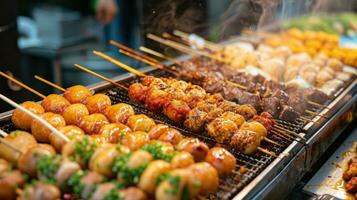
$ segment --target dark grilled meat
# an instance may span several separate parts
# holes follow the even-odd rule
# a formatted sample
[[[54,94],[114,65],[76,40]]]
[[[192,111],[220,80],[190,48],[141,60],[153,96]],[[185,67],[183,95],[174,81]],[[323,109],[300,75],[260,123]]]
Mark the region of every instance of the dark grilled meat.
[[[288,104],[289,105],[297,112],[301,114],[304,113],[305,109],[306,109],[307,105],[306,101],[304,99],[303,94],[301,91],[297,91],[291,94],[289,99]]]
[[[244,91],[237,95],[237,100],[239,104],[248,104],[253,106],[256,110],[260,111],[261,109],[261,100],[259,95],[250,93],[245,91]]]
[[[283,105],[279,116],[279,119],[289,122],[295,122],[298,117],[299,117],[299,113],[295,111],[292,107],[287,105]]]
[[[303,90],[304,99],[312,101],[320,104],[324,104],[329,98],[326,94],[319,90],[314,88],[308,88]]]
[[[351,178],[345,185],[345,188],[347,192],[352,193],[357,193],[357,177],[355,177]]]
[[[279,99],[275,97],[267,97],[262,100],[262,109],[267,112],[269,113],[275,118],[279,117],[279,114],[281,110],[281,104]]]
[[[348,162],[348,167],[346,171],[343,174],[343,179],[346,181],[350,180],[353,177],[357,177],[357,157],[356,157],[352,159]]]

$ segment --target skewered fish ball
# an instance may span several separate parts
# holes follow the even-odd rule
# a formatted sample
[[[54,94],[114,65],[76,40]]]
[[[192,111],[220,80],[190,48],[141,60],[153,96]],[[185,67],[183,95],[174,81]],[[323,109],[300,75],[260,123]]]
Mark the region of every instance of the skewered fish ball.
[[[65,159],[73,160],[77,163],[82,167],[86,167],[89,160],[95,151],[98,145],[98,144],[94,138],[87,136],[82,136],[84,137],[79,137],[71,140],[64,145],[62,149],[61,153]]]
[[[11,119],[17,128],[24,130],[30,130],[31,128],[31,123],[33,119],[33,118],[22,111],[16,108],[12,115]],[[21,104],[21,106],[25,108],[35,114],[40,115],[44,113],[45,111],[43,107],[35,102],[29,101],[27,101]]]
[[[146,94],[149,88],[148,87],[143,85],[139,83],[135,83],[131,85],[130,86],[128,91],[130,99],[137,103],[144,103],[146,98]]]
[[[114,173],[111,168],[116,157],[120,156],[129,151],[126,147],[120,147],[122,148],[126,148],[126,151],[121,151],[116,145],[112,144],[105,144],[96,149],[89,162],[89,169],[107,177],[114,177]]]
[[[229,112],[224,112],[221,116],[221,117],[232,121],[238,126],[236,127],[240,127],[243,124],[245,123],[245,118],[241,115],[237,114],[233,112],[227,111]]]
[[[210,164],[217,170],[220,175],[227,175],[232,174],[236,166],[236,158],[229,152],[226,149],[218,147],[214,147],[209,150],[205,159],[206,162]]]
[[[73,104],[77,103],[81,103],[85,102],[88,97],[92,96],[93,93],[87,87],[80,85],[77,85],[67,88],[63,95],[69,102]]]
[[[30,148],[37,146],[37,142],[33,135],[30,134],[24,131],[14,131],[10,133],[9,134],[9,135],[4,138],[4,140],[11,144],[11,145],[17,149],[22,152],[25,152]],[[16,165],[20,154],[19,152],[15,151],[2,143],[0,143],[0,158],[2,158]]]
[[[109,122],[105,115],[99,113],[95,113],[95,114],[88,115],[83,117],[79,125],[80,128],[86,132],[84,133],[91,134],[98,134],[103,125],[109,124]]]
[[[256,133],[262,137],[263,138],[267,137],[267,129],[260,123],[256,121],[250,121],[252,122],[247,122],[243,124],[240,128],[240,130],[247,130],[252,131]]]
[[[148,134],[142,131],[134,131],[134,132],[124,135],[123,139],[122,140],[122,144],[126,146],[131,150],[136,150],[143,146],[144,145],[149,142],[150,138],[149,138]]]
[[[172,169],[180,168],[184,168],[189,166],[193,164],[194,164],[194,159],[192,155],[190,153],[186,152],[180,152],[176,154],[175,155],[172,159],[170,163]]]
[[[134,169],[147,163],[148,163],[153,160],[153,156],[149,153],[147,151],[141,150],[136,150],[138,151],[134,151],[130,157],[127,163],[127,166],[132,169]]]
[[[19,170],[13,170],[11,171],[7,171],[0,175],[0,199],[8,200],[9,199],[16,199],[17,195],[16,189],[19,187],[21,187],[25,184],[25,180],[23,176],[20,172]]]
[[[255,152],[260,145],[261,139],[262,139],[260,135],[252,131],[246,130],[240,130],[236,132],[231,139],[230,145],[238,150],[244,154],[251,154]]]
[[[238,129],[237,125],[232,121],[228,119],[221,118],[217,118],[215,119],[207,125],[206,130],[207,128],[207,134],[215,139],[217,142],[222,143],[229,140],[232,136]]]
[[[163,111],[166,116],[172,120],[176,122],[180,122],[184,121],[186,117],[190,111],[191,110],[189,106],[184,101],[178,100],[171,100],[173,101],[169,101],[164,107],[164,109]]]
[[[67,109],[63,112],[63,116],[65,120],[67,125],[78,125],[82,118],[85,116],[89,115],[89,112],[87,108],[84,104],[78,103],[74,103],[76,104],[72,104],[66,108]]]
[[[32,147],[27,150],[19,157],[17,165],[19,169],[32,177],[36,177],[37,175],[37,162],[41,157],[46,156],[53,155],[56,153],[53,147],[49,145],[37,145]]]
[[[163,134],[169,131],[169,126],[162,124],[157,124],[151,128],[148,133],[149,136],[151,140],[157,139]]]
[[[153,87],[149,89],[146,95],[145,104],[145,105],[150,111],[157,112],[161,112],[165,104],[166,105],[169,101],[170,103],[171,97],[172,99],[171,95],[163,90],[160,90],[160,89],[156,87]]]
[[[96,94],[92,96],[91,96],[86,99],[85,104],[90,114],[99,113],[106,114],[108,110],[111,105],[111,101],[109,97],[107,95],[103,94]]]
[[[155,124],[154,120],[143,114],[137,114],[139,115],[134,115],[130,116],[127,122],[127,126],[129,126],[130,127],[132,131],[141,131],[148,132]]]
[[[177,145],[183,138],[182,134],[177,130],[172,128],[169,128],[169,130],[161,135],[158,139],[161,141],[168,142],[172,144],[173,145]]]
[[[62,114],[69,105],[70,107],[70,102],[65,98],[62,96],[55,94],[50,94],[42,100],[42,105],[46,112],[52,112],[58,114]]]
[[[217,191],[219,183],[219,179],[217,170],[212,166],[209,164],[205,162],[199,162],[201,163],[196,163],[190,166],[189,168],[191,172],[190,174],[190,178],[189,183],[190,183],[189,188],[190,194],[197,194],[197,188],[199,194],[204,194],[202,195],[213,193]],[[200,187],[197,187],[197,183],[199,183]]]
[[[101,127],[100,132],[99,130],[100,135],[101,135],[106,138],[107,142],[115,144],[116,143],[120,142],[123,137],[127,134],[131,132],[131,129],[125,125],[120,123],[110,123],[112,124],[107,124]]]
[[[134,111],[133,107],[127,104],[122,103],[118,103],[109,107],[107,114],[108,119],[113,123],[118,122],[125,124],[126,124],[129,117],[135,115],[135,111]]]
[[[20,194],[19,199],[20,200],[36,200],[40,199],[53,200],[61,199],[61,192],[59,189],[59,188],[52,184],[41,182],[37,182],[33,184],[25,187],[25,190]]]
[[[142,174],[141,173],[140,179],[138,185],[138,187],[149,194],[153,194],[155,191],[156,186],[156,182],[154,181],[159,175],[169,171],[170,169],[170,164],[162,160],[156,160],[149,163],[149,164]]]
[[[96,134],[94,135],[90,135],[90,137],[97,143],[95,144],[102,145],[108,143],[107,138],[100,134]]]
[[[186,119],[184,123],[185,126],[191,130],[195,131],[199,131],[202,130],[206,122],[208,114],[206,113],[208,112],[201,111],[201,110],[197,108],[193,108],[188,114]]]
[[[189,171],[186,169],[175,169],[169,172],[168,171],[168,176],[178,181],[174,183],[171,181],[167,179],[165,179],[159,183],[156,189],[155,196],[156,200],[175,200],[184,199],[184,196],[183,191],[187,185],[189,180]],[[176,191],[174,192],[169,192],[171,191]]]
[[[51,130],[49,129],[41,123],[34,119],[31,125],[31,131],[36,140],[40,142],[49,142],[49,137],[51,133]],[[61,115],[50,112],[46,112],[48,113],[44,113],[41,117],[54,127],[58,129],[66,125],[64,118]]]
[[[200,141],[196,138],[185,138],[181,140],[175,147],[178,151],[184,151],[188,152],[193,156],[195,161],[198,162],[204,160],[209,150],[208,146],[204,143]]]
[[[83,130],[76,126],[70,125],[62,127],[58,130],[62,133],[67,137],[71,139],[75,139],[73,138],[84,136],[85,134]],[[59,152],[61,151],[66,142],[65,140],[56,134],[52,133],[51,133],[49,137],[49,140],[52,146]]]

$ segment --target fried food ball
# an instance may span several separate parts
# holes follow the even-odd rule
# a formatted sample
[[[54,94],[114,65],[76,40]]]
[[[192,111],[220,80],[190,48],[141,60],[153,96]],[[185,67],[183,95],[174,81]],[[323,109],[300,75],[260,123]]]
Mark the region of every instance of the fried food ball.
[[[105,115],[99,113],[95,113],[95,114],[88,115],[83,117],[79,125],[80,128],[86,132],[84,133],[91,134],[98,134],[103,125],[109,124],[109,122]]]
[[[20,172],[19,170],[12,170],[14,171],[9,171],[2,174],[0,178],[0,199],[8,200],[9,199],[16,199],[17,195],[16,189],[19,187],[21,187],[25,184],[25,180],[23,176]]]
[[[153,156],[149,153],[147,151],[141,150],[136,150],[138,151],[134,151],[130,157],[127,163],[127,166],[132,169],[134,169],[147,163],[148,163],[153,160]]]
[[[70,107],[70,102],[65,98],[62,96],[55,94],[50,94],[42,100],[42,106],[45,110],[47,112],[52,112],[58,114],[62,114],[69,105]]]
[[[30,148],[26,151],[19,157],[17,165],[20,170],[25,173],[31,176],[32,177],[36,177],[37,175],[37,166],[36,166],[39,159],[44,156],[54,155],[56,153],[53,147],[49,145],[37,145]]]
[[[223,148],[219,147],[214,147],[209,150],[205,159],[206,162],[210,164],[218,171],[219,175],[223,175],[223,176],[231,174],[234,170],[236,166],[236,159],[230,152]]]
[[[104,94],[96,94],[92,96],[91,96],[86,99],[85,104],[90,114],[99,113],[106,114],[111,105],[111,102],[110,97]]]
[[[63,95],[70,103],[74,104],[78,103],[82,103],[85,102],[88,97],[92,96],[93,93],[87,87],[80,85],[74,85],[76,86],[72,86],[68,88],[67,88]]]
[[[119,143],[125,135],[131,132],[131,129],[125,125],[120,123],[112,123],[102,126],[99,132],[99,134],[106,138],[107,142],[115,144],[115,143]]]
[[[190,111],[191,110],[187,103],[183,102],[185,101],[177,100],[170,100],[164,107],[163,113],[170,119],[176,122],[181,122],[185,120],[186,118],[186,117]]]
[[[140,189],[136,187],[130,187],[120,190],[121,194],[122,194],[123,200],[146,200],[148,199],[145,193]]]
[[[154,139],[158,139],[160,136],[169,131],[169,126],[162,124],[157,124],[151,128],[148,133],[149,137],[153,140]]]
[[[83,136],[85,134],[83,130],[76,126],[72,125],[68,125],[60,128],[59,131],[69,138],[72,139]],[[52,146],[59,152],[61,152],[62,149],[66,142],[65,140],[56,134],[52,133],[51,133],[49,137],[49,140]]]
[[[232,121],[238,126],[236,127],[240,127],[243,124],[245,123],[245,119],[242,115],[238,114],[237,114],[233,112],[227,111],[229,112],[224,112],[221,116],[222,118],[231,120]]]
[[[161,112],[164,106],[165,105],[169,102],[171,101],[172,97],[170,94],[156,87],[153,87],[149,89],[146,95],[145,103],[145,107],[151,111],[156,112]]]
[[[255,114],[256,116],[257,112],[255,108],[253,106],[245,104],[246,105],[240,105],[236,108],[235,112],[241,115],[246,119],[244,120],[248,120],[251,119]]]
[[[189,180],[189,170],[185,169],[176,169],[169,172],[168,173],[172,180],[173,179],[178,180],[174,183],[169,180],[165,179],[161,182],[159,184],[156,189],[155,194],[155,198],[158,200],[178,200],[183,199],[183,191],[187,185]],[[169,192],[171,191],[176,191],[174,192]]]
[[[215,168],[206,162],[200,162],[192,165],[188,168],[190,171],[189,188],[188,186],[191,196],[192,194],[196,194],[198,193],[203,195],[213,193],[217,191],[219,183],[219,179],[217,171]],[[199,185],[199,187],[196,186]]]
[[[138,187],[144,191],[149,194],[153,194],[155,191],[156,186],[156,182],[154,181],[159,175],[164,173],[170,170],[170,164],[162,160],[156,160],[149,163],[149,164],[140,177],[139,184],[138,182]]]
[[[23,130],[27,130],[27,131],[31,129],[31,124],[33,120],[33,118],[22,111],[18,109],[15,109],[11,117],[12,122],[13,122],[16,127]],[[43,107],[35,102],[30,101],[26,101],[20,105],[33,113],[39,115],[43,114],[45,111]]]
[[[124,103],[119,103],[109,107],[107,114],[108,119],[113,123],[118,122],[125,124],[126,124],[128,119],[132,116],[135,115],[135,112],[132,106],[129,105]]]
[[[240,128],[240,130],[247,130],[252,131],[256,133],[262,137],[263,138],[267,137],[267,129],[260,123],[256,121],[250,121],[252,122],[247,122],[243,124]]]
[[[147,133],[142,131],[134,131],[134,132],[124,135],[123,139],[122,140],[122,144],[126,146],[131,150],[136,150],[143,146],[144,145],[149,142],[150,139]]]
[[[178,151],[184,151],[188,152],[193,156],[195,161],[198,162],[204,160],[206,156],[209,149],[207,145],[196,138],[185,138],[181,140],[175,147]]]
[[[141,131],[148,132],[155,124],[154,120],[143,114],[136,114],[138,115],[134,115],[130,116],[127,122],[127,125],[132,129],[130,130],[137,131]]]
[[[63,116],[65,120],[67,125],[78,125],[83,117],[89,115],[89,112],[87,108],[84,104],[78,103],[74,103],[76,104],[71,104],[71,105],[67,107],[63,113]]]
[[[193,156],[189,153],[184,151],[176,154],[175,155],[172,159],[170,163],[171,167],[172,168],[174,169],[179,168],[183,168],[187,167],[195,163]]]
[[[172,145],[176,145],[183,139],[183,135],[177,130],[172,128],[169,128],[169,130],[161,135],[158,139],[161,141],[168,142],[172,144]]]
[[[260,135],[252,131],[246,130],[238,130],[233,136],[230,143],[232,147],[236,148],[236,149],[244,154],[251,154],[255,152],[260,145],[260,143],[262,139]]]
[[[10,133],[8,133],[10,134],[3,139],[6,141],[14,147],[19,150],[20,152],[14,151],[13,149],[7,146],[2,143],[0,143],[0,158],[2,158],[15,165],[17,164],[17,161],[20,156],[20,153],[21,152],[25,152],[30,148],[37,146],[37,142],[33,135],[30,134],[24,131],[14,131]]]
[[[145,101],[147,92],[149,89],[148,87],[143,85],[139,83],[135,83],[131,85],[130,86],[128,91],[130,99],[137,103],[144,103]]]
[[[36,120],[34,120],[31,125],[31,131],[36,140],[40,142],[49,142],[49,137],[51,133],[51,130],[49,129],[41,123]],[[64,118],[61,115],[50,112],[47,112],[40,116],[55,128],[58,129],[66,125]]]
[[[217,142],[222,143],[228,141],[232,136],[238,129],[237,125],[232,121],[220,117],[215,119],[207,125],[206,130],[207,130],[207,134],[215,139]]]

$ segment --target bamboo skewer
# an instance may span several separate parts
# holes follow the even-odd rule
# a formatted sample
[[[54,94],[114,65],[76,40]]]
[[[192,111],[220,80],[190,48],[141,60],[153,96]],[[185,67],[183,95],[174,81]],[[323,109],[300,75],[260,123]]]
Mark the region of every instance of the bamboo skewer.
[[[273,140],[270,139],[266,137],[265,136],[263,140],[269,143],[282,147],[284,145],[282,145],[278,143]]]
[[[107,60],[124,69],[138,76],[142,76],[142,77],[146,76],[145,74],[139,71],[134,69],[127,65],[101,52],[97,51],[93,51],[94,54],[105,59],[106,60]]]
[[[318,107],[325,108],[329,108],[327,106],[323,105],[320,104],[309,100],[308,103],[311,105]]]
[[[175,59],[171,57],[165,55],[153,50],[143,46],[140,46],[139,49],[144,52],[155,56],[166,60],[170,61],[175,64],[180,65],[181,65],[181,63]]]
[[[126,46],[118,43],[113,40],[112,40],[109,42],[113,45],[118,47],[119,48],[131,53],[135,54],[144,58],[148,60],[157,64],[162,65],[161,62],[142,53]]]
[[[67,91],[66,90],[58,85],[51,82],[39,76],[35,75],[34,77],[38,80],[43,82],[57,89],[58,90],[62,91],[63,92]]]
[[[84,67],[78,64],[74,64],[74,66],[81,70],[93,75],[97,77],[114,85],[115,86],[116,86],[125,90],[128,90],[128,88],[122,85],[115,82],[110,79],[99,74]]]
[[[247,90],[247,87],[234,82],[227,80],[225,80],[226,82],[235,86],[241,89],[246,90]]]
[[[318,116],[323,118],[328,119],[328,118],[321,114],[311,111],[306,109],[305,112],[311,115]]]
[[[320,125],[320,123],[316,121],[314,121],[308,118],[302,116],[298,117],[304,121],[306,121],[311,122],[315,124]]]
[[[219,50],[221,48],[220,45],[217,44],[209,41],[207,40],[203,40],[205,41],[205,45],[204,46],[208,49],[215,51]],[[174,35],[178,36],[187,41],[189,41],[190,37],[189,39],[190,35],[189,34],[178,30],[174,30],[173,33]],[[204,39],[201,37],[200,37],[200,38]]]
[[[277,155],[275,153],[261,147],[257,147],[257,150],[268,155],[272,156],[273,157],[277,157]]]
[[[0,135],[4,137],[7,137],[8,135],[9,134],[4,131],[0,129]]]
[[[5,73],[1,71],[0,70],[0,75],[6,78],[20,86],[24,88],[33,93],[42,98],[45,98],[46,96],[42,94],[28,86],[17,80],[11,76],[10,76]]]
[[[274,127],[282,131],[284,131],[299,138],[303,140],[306,140],[304,137],[294,132],[284,128],[278,125],[275,125]]]
[[[159,65],[144,58],[131,53],[127,51],[123,50],[120,49],[119,52],[125,55],[138,60],[143,62],[154,67],[158,69],[164,70],[165,68],[160,65]]]
[[[68,137],[65,136],[65,135],[55,128],[45,120],[39,116],[33,113],[27,109],[16,103],[10,99],[5,96],[1,94],[0,93],[0,98],[9,104],[27,114],[31,116],[33,119],[38,121],[45,126],[55,134],[66,141],[66,142],[70,141]]]

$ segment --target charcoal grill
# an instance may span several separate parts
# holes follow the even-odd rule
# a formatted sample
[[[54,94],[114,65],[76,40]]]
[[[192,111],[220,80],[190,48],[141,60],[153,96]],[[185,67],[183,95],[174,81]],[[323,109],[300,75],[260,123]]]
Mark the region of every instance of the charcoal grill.
[[[225,147],[234,154],[237,159],[238,166],[233,175],[228,177],[222,178],[220,182],[219,190],[216,194],[205,197],[207,199],[251,199],[251,198],[268,196],[273,189],[271,186],[273,179],[279,177],[279,174],[289,162],[298,158],[305,146],[297,141],[289,141],[274,135],[267,136],[283,145],[278,146],[262,142],[262,146],[276,153],[280,157],[276,158],[262,154],[248,155],[242,154],[223,144],[219,146]],[[130,100],[126,91],[122,89],[114,87],[108,83],[103,82],[88,86],[98,92],[106,93],[111,98],[113,103],[123,102],[132,105],[136,113],[140,113],[145,114],[153,118],[156,122],[167,124],[181,131],[184,135],[198,138],[205,142],[210,146],[218,145],[213,139],[201,133],[195,133],[185,128],[182,124],[178,124],[172,121],[162,114],[155,114],[147,110],[143,105],[139,105]],[[320,120],[321,126],[317,126],[313,123],[306,123],[299,121],[294,124],[278,120],[282,127],[307,138],[310,142],[314,137],[317,141],[321,134],[321,127],[325,124]],[[338,106],[344,105],[347,101],[354,105],[357,100],[349,98],[356,88],[357,81],[355,80],[339,95],[331,102],[327,106],[331,109],[314,110],[317,112],[328,112],[331,121],[337,118],[334,112],[341,111]],[[0,129],[9,132],[16,129],[10,120],[11,112],[0,114]],[[112,79],[128,86],[138,79],[132,75],[126,74]],[[147,66],[143,71],[159,77],[167,77],[171,75],[164,71],[154,70]],[[243,166],[247,171],[242,174],[239,166]],[[319,119],[318,115],[315,120]],[[294,169],[294,166],[289,167]],[[304,162],[302,159],[300,162]]]

